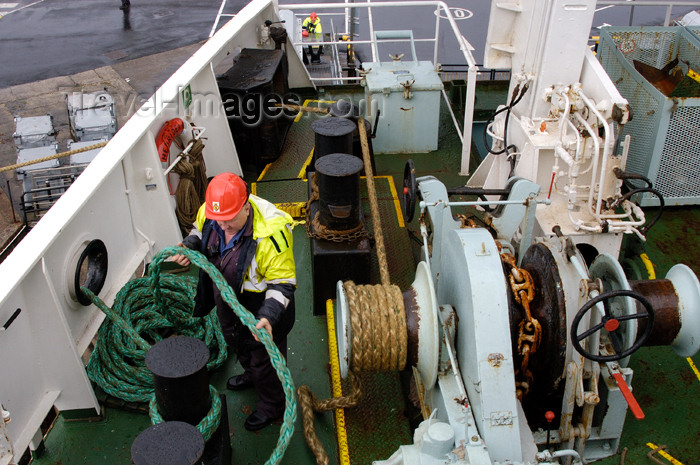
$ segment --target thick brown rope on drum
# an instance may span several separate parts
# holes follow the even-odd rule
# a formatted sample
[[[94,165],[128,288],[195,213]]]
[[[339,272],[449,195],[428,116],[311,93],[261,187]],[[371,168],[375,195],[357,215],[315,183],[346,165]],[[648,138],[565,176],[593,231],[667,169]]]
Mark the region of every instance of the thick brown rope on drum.
[[[356,406],[362,394],[361,384],[359,378],[351,371],[348,372],[351,385],[351,394],[347,396],[330,398],[320,402],[308,386],[303,385],[296,389],[299,403],[301,407],[304,433],[307,443],[314,454],[317,464],[322,465],[329,465],[329,458],[324,448],[315,432],[314,423],[314,411],[318,413]]]
[[[352,370],[358,372],[369,372],[401,370],[405,367],[407,356],[407,337],[406,320],[403,302],[403,297],[398,286],[390,285],[357,285],[351,281],[342,283],[348,302],[352,335]]]

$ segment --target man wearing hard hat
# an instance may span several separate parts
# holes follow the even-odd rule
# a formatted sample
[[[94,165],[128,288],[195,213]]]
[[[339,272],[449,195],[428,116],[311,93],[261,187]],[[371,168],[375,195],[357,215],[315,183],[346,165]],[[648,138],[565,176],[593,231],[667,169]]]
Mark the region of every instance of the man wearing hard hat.
[[[223,173],[213,178],[207,187],[205,203],[199,211],[196,225],[201,234],[190,235],[182,242],[188,247],[200,250],[219,270],[235,292],[239,302],[259,320],[255,328],[266,330],[270,334],[281,353],[286,357],[287,336],[295,321],[294,291],[296,287],[295,264],[292,248],[292,218],[269,202],[254,195],[249,195],[246,183],[237,174]],[[230,348],[236,351],[245,373],[233,376],[227,381],[227,387],[233,391],[255,387],[258,393],[257,409],[245,419],[245,429],[256,431],[265,427],[283,415],[285,404],[284,391],[264,346],[252,335],[222,298],[221,292],[206,273],[201,271],[194,312],[194,316],[205,316],[215,305],[225,339]],[[184,256],[178,255],[172,259],[183,266],[190,263]]]
[[[311,12],[309,16],[302,21],[302,35],[303,41],[320,42],[321,40],[322,28],[320,19],[315,12]],[[320,56],[322,48],[319,46],[309,46],[303,50],[306,55],[307,49],[312,63],[320,63],[321,61]]]

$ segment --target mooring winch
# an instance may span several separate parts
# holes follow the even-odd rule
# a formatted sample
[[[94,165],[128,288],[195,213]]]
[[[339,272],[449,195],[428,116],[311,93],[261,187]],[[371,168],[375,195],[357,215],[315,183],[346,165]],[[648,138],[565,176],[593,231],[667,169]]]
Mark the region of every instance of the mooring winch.
[[[400,369],[399,365],[373,361],[392,358],[378,341],[387,340],[390,347],[405,342],[394,351],[404,353],[414,372],[425,423],[415,431],[413,446],[402,446],[390,459],[378,463],[490,463],[508,461],[515,463],[558,462],[560,457],[589,461],[611,455],[617,451],[628,403],[636,417],[643,417],[643,411],[629,391],[632,371],[628,366],[629,356],[643,345],[671,345],[682,357],[694,354],[700,346],[700,282],[687,265],[674,265],[664,280],[628,281],[619,262],[609,254],[599,254],[589,265],[570,239],[556,235],[519,243],[519,254],[506,242],[493,239],[502,235],[482,227],[466,227],[454,219],[452,207],[463,203],[450,201],[447,188],[432,176],[415,179],[422,215],[423,259],[417,267],[415,280],[396,302],[384,300],[392,292],[376,289],[371,310],[357,308],[355,290],[340,282],[337,287],[336,319],[341,372]],[[502,217],[522,232],[529,229],[534,216],[528,214],[528,203],[537,187],[527,181],[515,179],[508,184],[513,188],[503,205]],[[405,315],[406,327],[394,326],[401,306]]]

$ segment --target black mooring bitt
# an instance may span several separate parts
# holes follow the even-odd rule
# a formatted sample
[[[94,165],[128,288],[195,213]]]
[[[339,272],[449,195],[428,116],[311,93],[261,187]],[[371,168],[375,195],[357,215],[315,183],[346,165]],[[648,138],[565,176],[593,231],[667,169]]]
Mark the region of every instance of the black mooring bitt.
[[[204,342],[190,337],[178,336],[162,340],[151,347],[146,356],[146,365],[153,374],[156,400],[160,414],[165,421],[158,426],[174,423],[179,424],[186,424],[192,428],[170,426],[165,429],[165,433],[159,430],[148,432],[151,428],[142,432],[132,446],[132,459],[135,465],[225,465],[231,464],[231,453],[226,396],[218,393],[221,403],[221,418],[219,426],[205,445],[201,434],[195,426],[208,414],[211,407],[211,396],[206,368],[210,355],[209,350]],[[182,436],[182,446],[178,443],[173,454],[166,452],[159,452],[160,434],[170,434]],[[202,443],[202,451],[196,448],[198,436]],[[135,449],[139,455],[139,462],[133,457]],[[171,444],[170,437],[162,444]],[[197,456],[192,462],[189,458]]]
[[[211,406],[208,376],[206,368],[210,353],[205,343],[197,339],[184,336],[178,336],[162,340],[152,346],[147,353],[145,359],[146,365],[153,375],[156,400],[160,414],[164,421],[183,421],[193,425],[198,424],[207,414]]]
[[[357,126],[349,119],[337,117],[329,117],[315,120],[311,126],[315,136],[314,143],[314,150],[313,159],[311,165],[314,166],[317,160],[329,154],[336,153],[352,153],[353,147],[353,133]]]
[[[350,230],[359,226],[361,220],[360,201],[360,172],[363,165],[362,161],[352,155],[340,153],[332,153],[318,159],[315,166],[318,188],[320,212],[319,221],[328,228],[339,231]]]
[[[131,459],[134,465],[199,465],[205,448],[205,442],[200,432],[193,426],[184,422],[172,421],[153,425],[140,433],[132,443],[131,452]]]

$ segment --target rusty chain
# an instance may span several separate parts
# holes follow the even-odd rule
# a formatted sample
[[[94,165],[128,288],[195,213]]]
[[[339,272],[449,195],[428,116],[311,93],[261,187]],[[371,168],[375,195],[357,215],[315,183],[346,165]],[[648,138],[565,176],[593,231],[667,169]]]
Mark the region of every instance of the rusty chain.
[[[536,352],[541,342],[542,330],[539,321],[531,315],[530,304],[535,296],[535,288],[532,277],[528,271],[518,267],[514,256],[510,253],[500,252],[501,259],[508,270],[508,279],[516,302],[521,305],[525,313],[525,318],[520,322],[517,349],[522,358],[520,367],[516,372],[516,390],[519,400],[528,393],[534,377],[528,367],[530,356]]]

